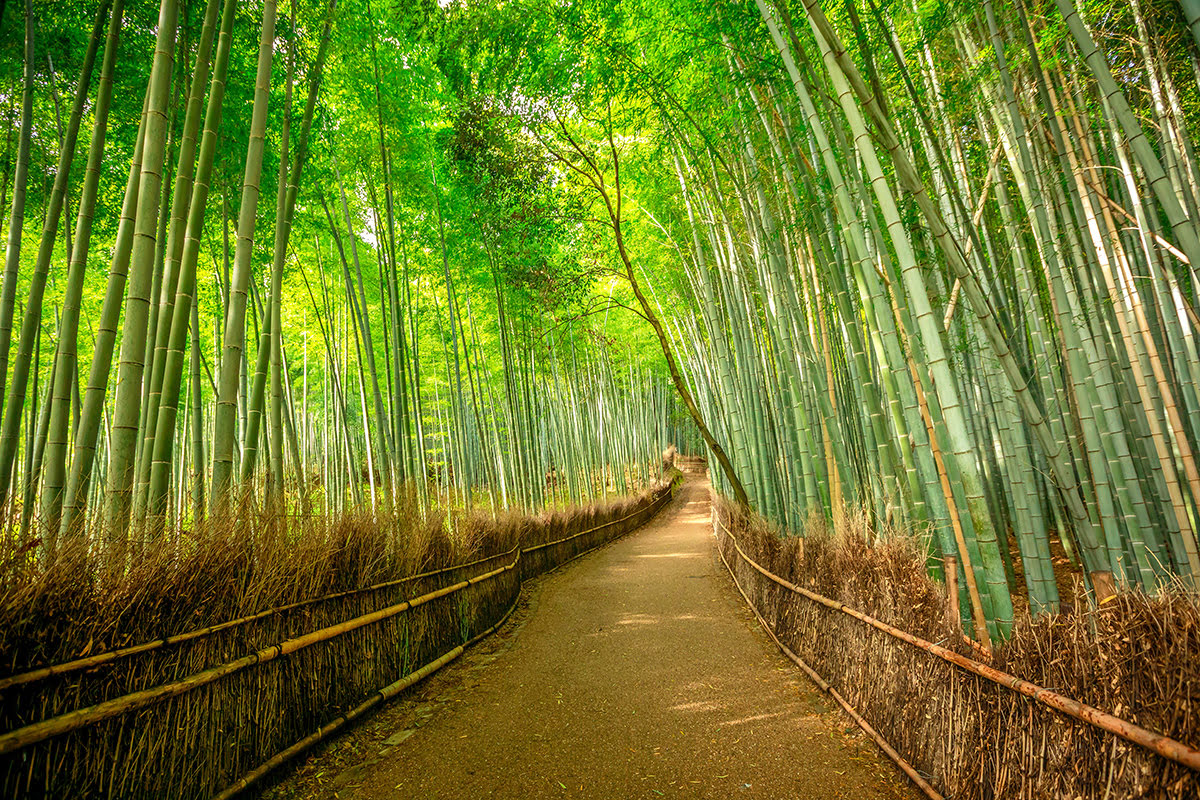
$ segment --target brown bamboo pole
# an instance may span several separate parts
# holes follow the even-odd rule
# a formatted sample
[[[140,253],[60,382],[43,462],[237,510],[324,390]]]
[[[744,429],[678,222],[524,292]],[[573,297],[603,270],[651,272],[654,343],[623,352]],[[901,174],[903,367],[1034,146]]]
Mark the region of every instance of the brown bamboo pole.
[[[489,580],[515,568],[520,562],[520,551],[510,564],[480,575],[370,613],[287,640],[238,659],[217,666],[172,683],[133,693],[23,727],[0,735],[0,755],[16,751],[41,741],[179,696],[255,665],[268,662],[394,616],[432,601],[456,593],[469,586]]]
[[[1142,229],[1139,224],[1137,218],[1124,207],[1109,196],[1106,189],[1098,184],[1081,170],[1078,175],[1103,204],[1129,222],[1138,227],[1140,233],[1149,237],[1183,263],[1190,266],[1191,262],[1184,253],[1165,239],[1155,231]],[[1053,147],[1053,140],[1048,130],[1045,134]]]
[[[976,206],[971,219],[972,227],[978,228],[986,203],[993,178],[997,173],[996,166],[1003,149],[1002,145],[998,144],[994,150]],[[956,308],[961,289],[961,280],[956,277],[951,291],[943,319],[943,328],[949,329],[950,323]],[[964,258],[969,258],[975,241],[974,237],[968,239],[964,247]]]
[[[962,562],[964,579],[972,609],[974,630],[980,647],[990,656],[990,639],[977,582],[958,510],[937,439],[927,399],[916,371],[915,363],[910,355],[908,364],[921,414],[927,430],[928,439],[939,477],[939,484],[946,500],[959,557]]]
[[[841,527],[845,511],[845,506],[838,464],[833,451],[832,441],[825,417],[820,421],[829,483],[832,522],[835,531]],[[830,347],[825,315],[824,298],[818,298],[816,302],[818,327],[829,402],[833,417],[838,416],[838,408]],[[819,284],[814,274],[813,285],[814,291]],[[816,259],[808,258],[809,264],[813,265]]]
[[[240,778],[216,796],[212,800],[228,800],[248,788],[274,769],[308,749],[345,725],[361,716],[375,706],[423,680],[458,658],[466,649],[497,630],[506,622],[519,602],[519,595],[498,622],[465,643],[454,648],[433,661],[379,690],[358,706],[326,724],[313,733],[280,752]]]
[[[943,568],[948,601],[950,608],[950,617],[955,627],[961,630],[961,616],[960,603],[958,595],[958,577],[957,573],[958,565],[957,558],[953,556],[943,556]]]
[[[733,533],[718,519],[718,525],[730,538],[740,557],[762,575],[783,588],[853,617],[883,632],[992,682],[1027,696],[1062,713],[1139,745],[1175,762],[1194,770],[1200,770],[1200,751],[1186,744],[1149,730],[1083,703],[959,654],[946,648],[923,639],[824,596],[798,586],[770,572],[745,554]]]

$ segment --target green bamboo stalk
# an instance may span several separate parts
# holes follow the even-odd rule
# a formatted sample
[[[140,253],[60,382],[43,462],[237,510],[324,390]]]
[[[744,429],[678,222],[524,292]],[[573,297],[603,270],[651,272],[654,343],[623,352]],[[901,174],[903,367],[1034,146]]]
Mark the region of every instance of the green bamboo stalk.
[[[169,317],[171,327],[159,369],[158,412],[155,416],[151,450],[148,457],[151,462],[146,507],[153,532],[161,533],[165,524],[163,519],[171,473],[174,438],[186,342],[192,319],[198,262],[206,217],[211,176],[222,117],[236,0],[224,0],[209,92],[198,159],[193,179],[188,186],[177,185],[176,190],[188,190],[192,196],[187,205],[187,218],[182,237],[182,249],[176,267],[175,295],[170,305],[170,313],[160,312],[160,320]],[[205,38],[211,40],[213,34],[210,30]]]
[[[11,340],[27,192],[32,130],[35,44],[34,20],[31,0],[24,0],[25,22],[23,88],[16,168],[14,172],[12,202],[5,258],[3,285],[0,289],[0,410],[5,406]]]
[[[127,295],[118,370],[114,417],[107,473],[107,502],[103,524],[111,540],[127,539],[142,397],[142,384],[152,281],[156,257],[155,248],[159,218],[162,172],[166,154],[166,114],[174,54],[178,11],[176,0],[163,0],[160,9],[155,55],[151,73],[143,161],[138,193],[137,211],[132,238]]]
[[[55,362],[46,450],[44,458],[44,480],[40,501],[40,521],[49,536],[56,536],[59,532],[68,461],[70,403],[74,392],[78,391],[77,354],[79,318],[105,146],[113,89],[113,79],[124,15],[124,0],[113,0],[103,60],[93,114],[94,120],[84,183],[80,196],[74,241],[64,293],[62,319]]]
[[[238,394],[238,376],[244,360],[243,356],[247,298],[264,148],[271,69],[274,46],[276,15],[276,0],[264,0],[263,20],[259,45],[254,100],[239,216],[236,249],[224,330],[223,352],[219,377],[220,384],[214,421],[213,463],[210,498],[210,514],[222,513],[228,505],[232,488],[233,455]]]

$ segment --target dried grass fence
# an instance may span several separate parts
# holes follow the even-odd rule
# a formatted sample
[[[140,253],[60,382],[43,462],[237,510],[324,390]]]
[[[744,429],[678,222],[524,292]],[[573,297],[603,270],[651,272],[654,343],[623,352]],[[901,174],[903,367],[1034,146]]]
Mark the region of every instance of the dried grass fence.
[[[635,499],[535,516],[471,517],[459,521],[453,539],[439,521],[344,519],[320,531],[218,537],[211,532],[191,548],[175,545],[148,555],[121,581],[108,582],[84,559],[7,580],[0,606],[0,797],[208,798],[233,796],[284,761],[457,657],[468,645],[496,629],[515,604],[522,582],[642,525],[671,499],[673,483]]]
[[[1073,605],[1056,615],[1018,622],[1011,639],[996,648],[988,666],[1119,718],[1127,724],[1175,741],[1137,744],[914,645],[913,638],[933,644],[951,659],[974,662],[979,657],[960,636],[943,587],[928,579],[924,555],[909,536],[877,536],[862,517],[849,514],[843,529],[832,534],[815,518],[805,538],[782,538],[763,522],[724,504],[713,514],[718,546],[737,583],[772,635],[834,690],[935,789],[953,798],[1200,798],[1200,773],[1145,746],[1165,747],[1190,764],[1200,755],[1200,608],[1194,595],[1174,590],[1152,597],[1129,591],[1096,609],[1078,589]],[[908,634],[909,641],[885,630],[893,626]]]

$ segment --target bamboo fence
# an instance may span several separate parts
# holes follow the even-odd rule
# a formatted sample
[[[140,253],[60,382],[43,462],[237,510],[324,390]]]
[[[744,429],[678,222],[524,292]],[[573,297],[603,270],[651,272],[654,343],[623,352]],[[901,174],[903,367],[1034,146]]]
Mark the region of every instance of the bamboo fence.
[[[0,678],[0,796],[227,798],[262,779],[269,771],[458,657],[468,646],[494,631],[511,612],[523,581],[561,565],[645,523],[671,500],[674,483],[633,502],[558,514],[523,525],[517,547],[473,561],[349,591],[328,594],[189,631]],[[565,529],[572,533],[540,541]]]
[[[908,575],[883,548],[866,557],[876,562],[838,575],[825,591],[861,600],[883,585],[879,613],[923,629],[919,636],[798,583],[812,582],[815,571],[830,572],[830,552],[845,546],[844,540],[824,544],[813,538],[785,540],[749,523],[739,530],[753,545],[742,543],[719,511],[713,521],[719,554],[739,590],[777,646],[835,700],[929,797],[975,798],[1053,796],[1193,798],[1200,787],[1200,734],[1186,696],[1178,701],[1179,683],[1189,683],[1191,664],[1168,657],[1176,649],[1167,632],[1179,627],[1179,609],[1159,607],[1156,612],[1162,651],[1156,665],[1146,654],[1120,654],[1101,670],[1103,678],[1090,694],[1114,696],[1114,714],[999,668],[1004,663],[1086,671],[1086,637],[1056,629],[1043,638],[1037,625],[1018,629],[1013,639],[997,649],[993,666],[952,648],[970,648],[956,632],[951,615],[931,604],[927,579],[906,598],[904,586],[921,568]],[[1106,635],[1128,635],[1138,600],[1121,596],[1128,608],[1081,612],[1080,616],[1106,614],[1099,627],[1091,616],[1092,640],[1107,646]],[[1132,702],[1125,684],[1129,670],[1152,675],[1161,690]],[[1117,714],[1156,720],[1172,735],[1165,735]],[[1157,711],[1165,703],[1179,706],[1165,718]],[[794,579],[784,578],[759,561],[765,561]],[[1194,604],[1182,613],[1184,623],[1194,615]]]

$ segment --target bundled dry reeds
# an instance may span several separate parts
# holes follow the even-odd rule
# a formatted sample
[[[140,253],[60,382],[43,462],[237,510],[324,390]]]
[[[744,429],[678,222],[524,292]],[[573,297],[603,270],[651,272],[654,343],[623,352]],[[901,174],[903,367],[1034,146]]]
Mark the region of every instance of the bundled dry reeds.
[[[25,563],[0,577],[0,739],[23,727],[142,691],[182,681],[243,658],[253,663],[207,684],[0,755],[0,797],[209,798],[244,774],[390,684],[491,627],[510,609],[525,578],[553,567],[646,521],[668,499],[670,485],[636,498],[533,516],[460,514],[447,526],[445,514],[424,519],[408,508],[386,516],[350,515],[335,519],[290,519],[250,525],[243,518],[142,549],[119,578],[100,568],[109,561],[102,552],[66,554],[49,566]],[[367,625],[314,642],[282,657],[254,658],[255,653],[494,571],[496,575]],[[19,677],[33,670],[141,645],[140,651],[27,681]],[[517,548],[536,548],[527,557]]]
[[[953,798],[1192,798],[1200,796],[1200,774],[1089,724],[1057,712],[1021,694],[972,674],[848,615],[778,586],[739,558],[730,536],[720,535],[720,545],[741,586],[782,643],[806,661],[942,793]],[[1194,595],[1172,590],[1153,597],[1130,590],[1094,609],[1078,587],[1074,603],[1060,614],[1019,621],[1010,639],[996,648],[990,665],[1189,745],[1200,746],[1200,608]],[[730,529],[748,556],[781,578],[969,657],[978,659],[953,621],[944,587],[929,578],[924,550],[912,537],[873,530],[864,517],[849,513],[837,531],[829,531],[820,517],[811,519],[804,538],[784,537],[766,523],[724,503],[718,510],[718,524]]]

